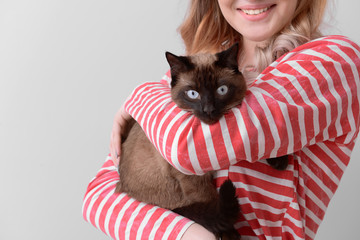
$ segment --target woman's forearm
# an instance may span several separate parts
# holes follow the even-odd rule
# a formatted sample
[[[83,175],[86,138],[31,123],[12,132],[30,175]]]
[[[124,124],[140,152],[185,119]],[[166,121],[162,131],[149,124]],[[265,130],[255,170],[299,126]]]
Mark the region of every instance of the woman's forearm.
[[[356,71],[360,71],[358,51],[348,39],[331,37],[322,39],[303,45],[268,67],[258,78],[248,92],[241,106],[234,108],[218,122],[210,126],[202,123],[188,112],[181,110],[171,101],[170,88],[166,85],[159,83],[146,83],[137,88],[125,106],[127,111],[140,123],[149,138],[166,159],[179,170],[185,173],[203,174],[203,172],[225,168],[241,160],[255,161],[294,153],[306,146],[331,139],[336,139],[348,144],[354,138],[357,130],[357,116],[359,111],[357,94],[359,87]]]
[[[129,197],[125,193],[119,194],[115,193],[115,186],[119,178],[117,170],[109,156],[104,164],[94,179],[89,184],[83,202],[83,215],[84,219],[114,239],[128,239],[136,237],[138,239],[180,239],[184,233],[193,222],[168,210],[164,209],[148,204],[137,201]]]

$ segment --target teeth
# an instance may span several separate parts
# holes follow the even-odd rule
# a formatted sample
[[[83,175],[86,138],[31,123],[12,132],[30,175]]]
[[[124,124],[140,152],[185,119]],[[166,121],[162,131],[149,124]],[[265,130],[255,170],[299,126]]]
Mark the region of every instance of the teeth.
[[[242,11],[248,15],[257,15],[264,12],[268,10],[270,8],[266,7],[268,8],[258,9],[254,9],[248,10],[242,9]]]

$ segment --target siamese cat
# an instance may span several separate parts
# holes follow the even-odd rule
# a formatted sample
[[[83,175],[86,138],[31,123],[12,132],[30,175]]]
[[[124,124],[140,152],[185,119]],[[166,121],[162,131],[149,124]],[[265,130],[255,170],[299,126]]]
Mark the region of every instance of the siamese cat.
[[[230,240],[241,239],[234,226],[239,216],[240,210],[235,188],[231,181],[227,180],[222,184],[218,194],[213,181],[212,171],[200,176],[183,174],[170,165],[155,148],[137,122],[133,118],[127,126],[127,131],[123,137],[121,156],[119,167],[120,180],[116,187],[116,192],[124,192],[137,200],[169,209],[200,224],[219,237]],[[191,56],[177,56],[166,51],[166,57],[171,69],[171,97],[178,107],[191,112],[205,124],[214,124],[229,110],[242,102],[247,89],[247,84],[242,74],[238,69],[238,60],[239,44],[235,44],[227,50],[213,54],[204,53]],[[275,158],[267,162],[274,167],[287,165],[287,159],[282,161]]]

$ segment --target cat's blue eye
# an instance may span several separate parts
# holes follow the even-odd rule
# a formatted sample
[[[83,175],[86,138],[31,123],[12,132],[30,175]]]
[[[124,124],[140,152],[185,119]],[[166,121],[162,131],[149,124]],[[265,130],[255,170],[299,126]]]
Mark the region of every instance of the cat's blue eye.
[[[187,96],[191,99],[197,99],[199,97],[199,93],[197,91],[193,90],[189,90],[187,91],[186,92]]]
[[[220,86],[217,90],[217,93],[220,95],[225,95],[228,91],[228,87],[225,85]]]

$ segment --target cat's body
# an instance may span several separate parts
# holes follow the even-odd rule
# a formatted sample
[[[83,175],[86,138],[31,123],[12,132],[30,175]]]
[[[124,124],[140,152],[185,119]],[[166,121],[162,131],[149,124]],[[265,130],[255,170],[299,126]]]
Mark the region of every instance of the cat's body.
[[[117,187],[123,192],[127,193],[138,200],[159,206],[169,209],[174,209],[191,204],[195,199],[204,202],[210,200],[217,194],[212,183],[212,175],[208,173],[202,176],[192,175],[184,175],[169,164],[160,154],[148,139],[138,123],[133,118],[129,124],[133,125],[126,140],[123,144],[122,149],[122,153],[119,170],[121,180]]]
[[[119,167],[120,179],[116,188],[116,192],[124,192],[138,200],[169,209],[193,220],[202,225],[218,237],[222,236],[222,239],[238,239],[241,237],[234,228],[239,212],[239,206],[234,187],[230,180],[224,182],[218,194],[215,188],[211,171],[202,176],[192,175],[186,175],[173,168],[160,154],[149,140],[137,122],[133,119],[128,126],[128,132],[123,136],[125,140],[122,145],[121,158]],[[217,122],[229,109],[241,103],[246,91],[246,82],[239,70],[237,60],[238,46],[237,44],[227,50],[216,54],[202,54],[186,57],[179,57],[169,53],[165,54],[170,65],[172,78],[171,85],[171,95],[173,100],[180,108],[190,111],[203,122],[210,124]]]

